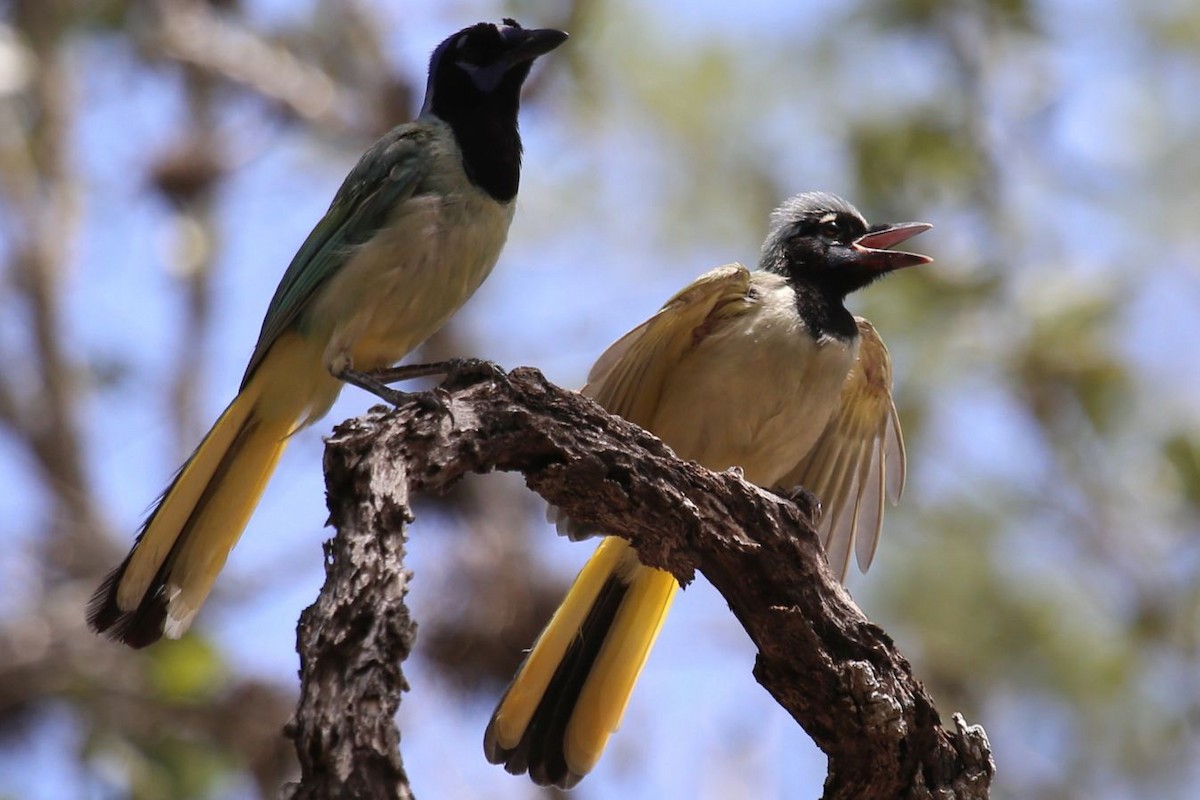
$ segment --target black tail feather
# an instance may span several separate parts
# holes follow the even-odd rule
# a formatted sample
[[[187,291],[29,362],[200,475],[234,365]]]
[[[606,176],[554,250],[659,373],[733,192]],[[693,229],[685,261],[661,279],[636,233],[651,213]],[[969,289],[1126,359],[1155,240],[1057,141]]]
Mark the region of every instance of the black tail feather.
[[[132,552],[123,562],[110,572],[89,601],[87,608],[87,622],[92,629],[110,639],[136,649],[145,647],[159,640],[163,634],[163,627],[167,611],[167,599],[165,595],[166,576],[170,559],[164,562],[137,608],[127,612],[122,610],[117,603],[117,588],[132,556]]]
[[[565,730],[573,715],[581,693],[630,586],[616,575],[611,575],[601,588],[578,633],[559,664],[521,739],[515,747],[506,750],[495,745],[490,728],[485,737],[485,751],[490,762],[504,765],[511,774],[528,773],[531,779],[539,785],[553,785],[566,790],[575,786],[584,776],[571,772],[565,757]]]

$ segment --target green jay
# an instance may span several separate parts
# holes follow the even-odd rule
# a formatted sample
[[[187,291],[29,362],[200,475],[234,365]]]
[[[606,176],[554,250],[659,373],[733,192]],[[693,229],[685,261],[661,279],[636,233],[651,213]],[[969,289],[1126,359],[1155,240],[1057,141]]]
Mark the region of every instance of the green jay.
[[[423,107],[415,121],[395,127],[367,150],[343,182],[326,213],[298,250],[275,290],[238,393],[181,469],[146,519],[130,553],[103,582],[89,604],[88,622],[95,630],[135,648],[149,645],[164,635],[176,639],[187,630],[248,521],[291,434],[326,415],[348,377],[393,365],[439,329],[479,287],[500,257],[515,210],[522,150],[517,121],[521,88],[535,59],[564,43],[568,34],[553,29],[525,29],[509,18],[500,24],[480,23],[456,32],[432,53]]]
[[[757,272],[735,263],[712,270],[675,295],[655,315],[609,346],[592,368],[583,391],[607,410],[652,431],[680,456],[717,471],[739,466],[747,480],[768,489],[808,488],[824,507],[818,526],[832,570],[844,581],[853,549],[864,572],[873,558],[881,529],[884,497],[897,501],[904,485],[905,454],[892,394],[889,354],[872,324],[845,309],[846,296],[896,269],[930,262],[925,256],[886,249],[931,227],[923,222],[870,226],[851,204],[828,193],[805,193],[790,199],[775,211]],[[571,788],[594,767],[623,712],[679,584],[669,573],[643,566],[625,540],[607,536],[586,564],[499,702],[483,739],[486,757],[517,775],[526,771],[536,783]],[[559,518],[560,528],[573,538],[591,533]]]

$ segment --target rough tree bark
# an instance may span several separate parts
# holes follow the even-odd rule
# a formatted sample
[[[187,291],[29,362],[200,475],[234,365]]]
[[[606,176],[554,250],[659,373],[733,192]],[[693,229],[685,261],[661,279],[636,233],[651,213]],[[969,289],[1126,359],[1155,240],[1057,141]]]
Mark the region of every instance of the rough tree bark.
[[[413,521],[408,503],[405,462],[383,458],[381,451],[368,452],[377,414],[342,424],[327,446],[325,464],[330,522],[338,532],[326,547],[327,579],[316,602],[302,613],[298,630],[298,650],[301,662],[301,689],[297,712],[284,731],[294,742],[301,769],[301,782],[285,786],[281,796],[295,800],[320,800],[331,798],[412,798],[399,750],[399,733],[394,718],[407,685],[400,666],[410,653],[417,629],[404,602],[409,576],[403,565],[406,524]]]
[[[490,364],[473,362],[452,371],[436,391],[418,394],[391,393],[394,409],[377,408],[338,427],[328,443],[325,465],[331,521],[337,531],[330,553],[326,586],[301,623],[302,697],[290,727],[304,776],[291,797],[393,797],[410,795],[398,750],[399,735],[392,718],[406,684],[398,664],[408,655],[415,629],[402,603],[407,578],[401,564],[409,492],[441,492],[468,472],[519,471],[533,490],[581,523],[618,533],[630,540],[645,563],[668,571],[687,584],[699,569],[725,598],[759,650],[753,675],[797,721],[830,758],[824,798],[987,798],[995,769],[985,732],[955,714],[953,729],[943,728],[933,702],[887,634],[863,615],[827,567],[809,510],[746,482],[734,470],[718,474],[679,459],[652,434],[607,413],[582,395],[557,388],[534,369],[520,368],[506,375]]]

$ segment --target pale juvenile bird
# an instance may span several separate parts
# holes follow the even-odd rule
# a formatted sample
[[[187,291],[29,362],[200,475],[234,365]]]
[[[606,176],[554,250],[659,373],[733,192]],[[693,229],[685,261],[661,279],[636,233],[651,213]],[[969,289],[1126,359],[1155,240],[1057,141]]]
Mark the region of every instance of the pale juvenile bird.
[[[431,57],[424,104],[418,118],[387,133],[363,155],[289,265],[271,301],[239,391],[149,514],[129,555],[106,579],[89,603],[88,622],[97,631],[133,647],[147,646],[164,635],[178,639],[188,628],[247,523],[291,433],[321,418],[334,403],[345,378],[394,364],[439,329],[478,288],[498,260],[514,214],[522,152],[517,120],[521,88],[535,59],[564,43],[568,34],[552,29],[525,29],[507,18],[502,24],[479,23],[455,33],[438,46]]]
[[[819,527],[833,572],[844,580],[853,548],[861,570],[869,567],[879,538],[885,495],[895,503],[904,485],[905,458],[900,428],[891,394],[891,367],[887,351],[872,325],[845,309],[844,297],[894,270],[930,262],[929,257],[886,249],[930,228],[924,222],[870,226],[852,205],[828,193],[807,193],[792,198],[775,211],[757,272],[735,264],[711,270],[668,301],[658,313],[614,343],[594,364],[583,392],[608,410],[655,433],[680,456],[717,471],[737,466],[753,484],[787,491],[804,485],[823,503]],[[640,565],[634,550],[622,539],[608,536],[586,564],[499,703],[485,734],[485,756],[516,775],[527,771],[534,782],[570,788],[596,765],[621,716],[679,584],[670,574]]]

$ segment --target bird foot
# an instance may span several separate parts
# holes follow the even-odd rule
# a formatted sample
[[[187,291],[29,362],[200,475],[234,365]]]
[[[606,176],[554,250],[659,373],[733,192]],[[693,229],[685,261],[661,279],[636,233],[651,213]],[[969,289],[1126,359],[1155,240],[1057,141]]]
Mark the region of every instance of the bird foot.
[[[797,505],[809,518],[812,523],[816,523],[821,513],[821,503],[818,497],[803,486],[796,486],[789,490],[780,491],[781,495]]]
[[[394,406],[398,406],[411,396],[411,393],[399,391],[388,386],[377,378],[377,372],[364,372],[345,367],[334,373],[334,377],[347,384],[355,386],[374,395],[380,399]]]
[[[372,371],[369,375],[377,382],[387,384],[437,375],[445,376],[444,383],[464,384],[474,379],[497,377],[502,377],[505,373],[492,362],[477,358],[458,358],[444,361],[424,364],[406,365]]]
[[[398,405],[415,397],[429,398],[429,402],[436,404],[436,400],[427,392],[411,393],[389,388],[389,384],[433,376],[444,376],[442,386],[449,384],[461,386],[484,379],[503,377],[504,372],[492,362],[476,358],[461,358],[426,364],[405,365],[364,372],[345,367],[334,374],[340,380],[369,392],[392,405]]]

